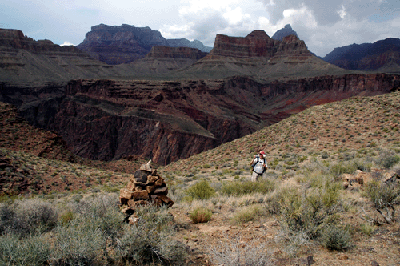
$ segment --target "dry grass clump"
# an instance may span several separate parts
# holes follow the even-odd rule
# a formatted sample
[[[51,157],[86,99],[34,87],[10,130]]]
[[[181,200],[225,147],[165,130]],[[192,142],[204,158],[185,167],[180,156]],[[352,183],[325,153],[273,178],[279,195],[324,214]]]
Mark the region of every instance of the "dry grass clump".
[[[246,223],[250,221],[253,221],[266,214],[265,209],[264,209],[259,205],[253,205],[251,206],[245,207],[243,208],[239,211],[234,214],[231,220],[233,223],[237,224],[241,224]]]
[[[265,240],[257,238],[250,240],[244,240],[239,234],[238,236],[226,239],[225,241],[219,241],[218,245],[211,246],[209,253],[211,257],[211,261],[216,265],[250,265],[248,266],[263,265],[267,266],[270,265],[275,265],[273,260],[271,258],[272,256],[267,252],[268,250],[267,246],[268,244]]]
[[[189,216],[191,220],[194,224],[201,223],[205,223],[209,221],[211,219],[212,213],[211,211],[205,208],[199,207],[197,208],[196,208],[191,212]]]
[[[270,192],[274,190],[274,182],[268,179],[264,180],[262,180],[258,182],[253,182],[248,180],[242,181],[244,180],[238,181],[228,181],[222,182],[222,185],[220,191],[223,195],[234,196],[240,196],[248,194],[260,193],[265,194]]]

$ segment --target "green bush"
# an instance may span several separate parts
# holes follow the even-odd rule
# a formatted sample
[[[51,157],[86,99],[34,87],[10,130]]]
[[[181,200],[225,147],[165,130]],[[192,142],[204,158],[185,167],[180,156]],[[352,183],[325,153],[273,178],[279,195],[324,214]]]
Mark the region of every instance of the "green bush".
[[[205,223],[209,221],[211,219],[212,213],[211,211],[205,208],[200,207],[195,209],[190,214],[190,218],[194,224],[201,223]]]
[[[377,180],[373,180],[366,185],[363,195],[370,199],[376,208],[382,208],[391,206],[399,200],[400,192],[400,188],[399,184],[395,183],[381,183]]]
[[[206,180],[201,180],[187,189],[185,192],[187,196],[188,196],[192,199],[208,199],[212,197],[215,193],[215,189],[211,187],[208,181]]]
[[[0,265],[37,265],[39,266],[46,265],[50,255],[50,243],[43,238],[39,236],[26,237],[25,239],[21,239],[15,234],[5,234],[0,237]]]
[[[6,231],[26,235],[36,233],[37,230],[42,231],[50,230],[56,226],[58,219],[58,213],[56,208],[51,203],[36,199],[32,199],[28,200],[17,200],[10,204],[0,204],[0,234]]]
[[[166,265],[183,265],[185,262],[186,253],[184,245],[180,242],[171,238],[174,231],[170,222],[174,219],[163,209],[160,210],[154,207],[142,207],[138,213],[139,221],[135,226],[125,225],[121,235],[117,238],[112,255],[112,260],[118,265]]]
[[[332,185],[330,182],[326,182],[322,187],[311,187],[303,193],[293,188],[288,189],[284,189],[282,194],[279,198],[279,207],[282,221],[282,225],[287,234],[290,235],[294,233],[302,232],[306,234],[310,239],[314,239],[320,236],[322,228],[327,225],[335,222],[337,218],[336,214],[340,206],[339,197],[340,193],[336,185]]]
[[[343,251],[348,249],[352,247],[351,240],[351,235],[348,228],[343,228],[333,225],[329,226],[326,226],[322,232],[322,234],[320,240],[323,246],[331,250]]]
[[[237,180],[233,181],[223,182],[221,189],[221,193],[225,195],[232,196],[238,196],[250,194],[257,193],[265,194],[274,190],[274,184],[272,181],[268,180],[263,180],[258,182],[246,181],[240,181]]]
[[[237,224],[242,224],[247,222],[256,220],[256,219],[262,215],[263,215],[264,211],[260,206],[255,205],[243,209],[235,214],[232,218],[232,221]]]
[[[356,164],[354,162],[350,162],[344,163],[340,162],[336,164],[335,164],[330,167],[330,172],[335,176],[339,176],[343,174],[352,174],[358,169]]]
[[[379,159],[378,157],[377,163],[383,167],[388,169],[392,167],[400,161],[400,157],[398,155],[391,152],[383,152],[382,154],[381,152]]]

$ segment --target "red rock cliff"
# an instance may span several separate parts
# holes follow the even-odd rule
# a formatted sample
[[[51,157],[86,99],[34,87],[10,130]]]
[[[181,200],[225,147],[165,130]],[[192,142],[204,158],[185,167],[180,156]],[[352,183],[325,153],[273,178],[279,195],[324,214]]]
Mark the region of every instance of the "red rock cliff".
[[[262,30],[255,30],[244,38],[238,37],[230,37],[225,35],[219,34],[216,37],[213,49],[210,54],[212,56],[222,56],[242,58],[261,57],[269,59],[277,54],[289,53],[291,54],[295,53],[310,54],[304,42],[300,40],[294,35],[287,36],[283,41],[278,41],[271,38]]]

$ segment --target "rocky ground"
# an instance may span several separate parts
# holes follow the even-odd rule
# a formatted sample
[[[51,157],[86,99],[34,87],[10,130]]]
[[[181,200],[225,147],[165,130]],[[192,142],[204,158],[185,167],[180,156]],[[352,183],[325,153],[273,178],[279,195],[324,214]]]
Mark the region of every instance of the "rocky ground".
[[[356,182],[350,185],[342,177],[356,180],[358,175],[365,175],[363,181],[372,180],[381,182],[395,176],[400,168],[398,156],[400,152],[399,124],[400,92],[371,97],[357,97],[342,101],[313,107],[271,126],[217,148],[159,168],[159,172],[166,180],[170,196],[176,203],[168,210],[174,217],[174,238],[184,243],[189,254],[186,265],[245,265],[243,261],[269,265],[398,265],[400,261],[400,222],[398,212],[398,205],[394,204],[396,212],[390,223],[386,223],[366,195],[366,185]],[[90,166],[53,159],[39,157],[31,139],[39,140],[35,131],[24,123],[10,123],[16,119],[8,116],[11,106],[3,106],[1,162],[3,166],[2,177],[26,176],[39,179],[37,193],[30,189],[22,191],[31,195],[56,190],[67,194],[79,190],[80,194],[104,190],[115,191],[127,184],[130,174],[139,166],[139,161],[123,160],[109,164],[94,162]],[[324,182],[324,177],[340,185],[339,206],[335,213],[336,225],[347,230],[351,236],[348,247],[338,251],[327,249],[319,239],[313,239],[301,234],[290,234],[276,204],[285,191],[290,188],[306,191],[319,186],[317,182]],[[222,185],[248,179],[250,175],[249,163],[254,154],[261,149],[266,152],[269,166],[267,177],[273,188],[263,193],[249,193],[239,196],[223,194]],[[206,180],[217,193],[209,199],[188,199],[186,191],[200,180]],[[211,219],[206,223],[194,224],[189,216],[198,206],[212,211]],[[2,182],[3,188],[9,188],[10,179]],[[24,140],[18,132],[24,132],[24,136],[31,136]],[[9,200],[9,196],[3,196],[1,200]],[[103,171],[95,167],[102,166]]]

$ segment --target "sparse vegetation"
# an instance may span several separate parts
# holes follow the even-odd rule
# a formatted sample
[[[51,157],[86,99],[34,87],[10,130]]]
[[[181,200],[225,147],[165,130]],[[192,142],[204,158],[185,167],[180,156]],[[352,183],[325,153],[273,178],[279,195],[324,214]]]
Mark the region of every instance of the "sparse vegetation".
[[[212,197],[215,193],[215,189],[211,187],[208,181],[206,180],[201,180],[187,189],[185,192],[188,197],[188,200],[199,199],[208,199]]]
[[[0,156],[11,160],[11,167],[0,169],[9,180],[17,179],[19,172],[24,173],[30,182],[28,187],[2,187],[9,193],[1,196],[0,213],[0,264],[24,264],[27,260],[32,265],[51,265],[92,264],[97,265],[186,264],[185,258],[202,265],[209,257],[212,263],[240,265],[244,260],[249,264],[273,265],[279,261],[302,265],[309,254],[319,263],[326,258],[338,263],[333,251],[348,252],[357,242],[357,252],[344,253],[357,265],[361,261],[353,255],[368,246],[380,245],[380,253],[386,255],[388,264],[398,265],[398,260],[391,255],[397,252],[398,206],[400,194],[399,180],[400,146],[398,126],[391,116],[396,117],[400,92],[381,97],[361,98],[314,107],[243,138],[191,157],[184,162],[178,161],[160,169],[165,174],[168,187],[175,203],[170,210],[145,208],[138,210],[139,223],[132,227],[119,222],[124,218],[116,206],[117,192],[129,178],[129,173],[122,173],[128,164],[124,164],[119,173],[80,164],[72,164],[57,160],[41,158],[28,153],[1,148]],[[260,148],[266,150],[269,167],[266,180],[250,182],[249,160]],[[366,109],[375,115],[365,114]],[[386,103],[390,104],[390,114]],[[344,182],[345,176],[350,182]]]
[[[197,224],[198,223],[205,223],[209,221],[211,219],[212,213],[211,211],[205,208],[199,207],[195,209],[190,213],[190,216],[189,216],[193,223]]]

